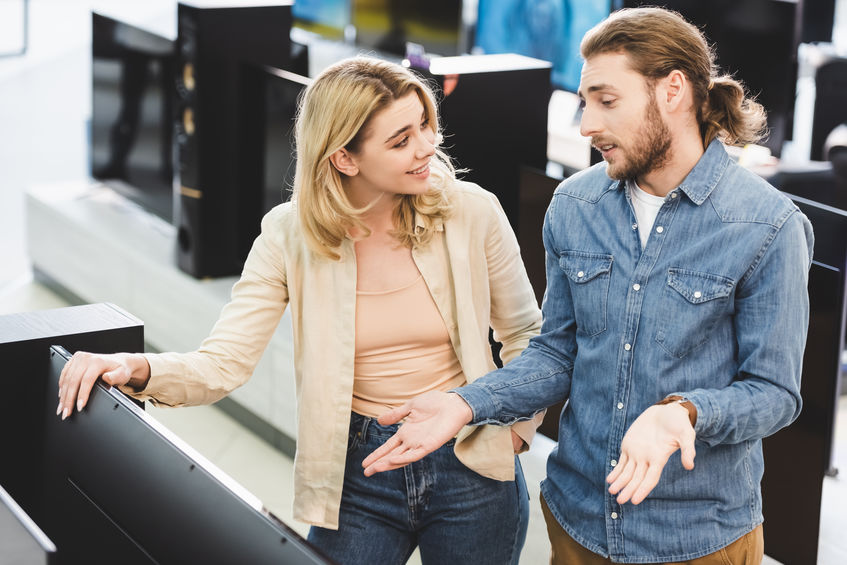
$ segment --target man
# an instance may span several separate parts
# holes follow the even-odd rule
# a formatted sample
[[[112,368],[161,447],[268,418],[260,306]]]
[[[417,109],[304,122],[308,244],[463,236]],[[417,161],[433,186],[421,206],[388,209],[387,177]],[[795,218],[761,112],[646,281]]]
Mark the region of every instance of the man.
[[[559,444],[550,456],[541,492],[555,563],[759,563],[763,554],[760,482],[763,471],[761,439],[793,421],[800,412],[800,373],[808,320],[807,280],[813,241],[810,223],[787,198],[730,159],[722,143],[743,144],[758,139],[765,113],[730,76],[717,76],[710,50],[699,31],[672,12],[655,8],[618,11],[586,34],[580,49],[585,60],[579,94],[584,103],[581,131],[603,155],[605,161],[564,181],[553,195],[542,232],[548,260],[543,330],[518,359],[462,389],[421,396],[380,418],[381,424],[407,419],[395,437],[365,460],[366,474],[392,469],[416,460],[451,437],[465,424],[511,423],[563,399],[569,399],[560,419]]]

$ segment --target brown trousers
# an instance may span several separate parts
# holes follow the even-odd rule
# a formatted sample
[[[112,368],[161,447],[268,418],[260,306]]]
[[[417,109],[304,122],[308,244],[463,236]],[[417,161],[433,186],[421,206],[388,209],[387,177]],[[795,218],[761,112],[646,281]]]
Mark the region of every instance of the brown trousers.
[[[542,495],[541,504],[552,548],[551,565],[611,565],[613,562],[594,553],[585,548],[571,538],[561,526],[552,514]],[[687,561],[668,564],[667,565],[731,565],[760,565],[763,559],[763,528],[761,525],[724,548],[705,556]]]

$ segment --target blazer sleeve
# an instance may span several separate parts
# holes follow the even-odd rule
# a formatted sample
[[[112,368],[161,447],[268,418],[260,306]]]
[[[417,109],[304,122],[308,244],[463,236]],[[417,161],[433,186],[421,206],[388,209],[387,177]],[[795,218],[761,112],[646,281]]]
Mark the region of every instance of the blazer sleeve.
[[[121,387],[122,391],[140,400],[149,400],[155,405],[178,406],[207,404],[215,402],[246,382],[252,374],[275,330],[288,302],[288,291],[283,249],[280,211],[276,208],[263,217],[261,233],[254,242],[240,277],[233,287],[230,301],[223,309],[211,333],[194,352],[185,353],[145,354],[151,370],[149,383],[141,392],[128,387]]]

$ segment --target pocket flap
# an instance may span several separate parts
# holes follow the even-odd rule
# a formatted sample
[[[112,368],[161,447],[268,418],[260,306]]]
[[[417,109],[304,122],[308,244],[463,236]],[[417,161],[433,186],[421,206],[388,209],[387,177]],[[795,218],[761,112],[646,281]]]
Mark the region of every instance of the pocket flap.
[[[728,297],[731,293],[736,281],[727,277],[712,274],[672,268],[668,272],[667,284],[692,304],[698,304],[719,298]]]
[[[559,259],[559,264],[562,271],[573,281],[577,283],[585,283],[595,278],[600,275],[610,272],[613,260],[613,256],[604,254],[575,251],[563,251]]]

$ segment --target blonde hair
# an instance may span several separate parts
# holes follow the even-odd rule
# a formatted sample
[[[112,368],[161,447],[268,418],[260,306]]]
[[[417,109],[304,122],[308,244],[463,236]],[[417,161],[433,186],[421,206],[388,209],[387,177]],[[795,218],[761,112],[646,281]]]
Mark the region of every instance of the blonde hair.
[[[677,13],[663,8],[646,7],[619,10],[587,32],[580,46],[581,55],[585,59],[597,54],[620,52],[627,54],[632,68],[644,76],[650,84],[669,75],[674,70],[682,71],[692,86],[695,110],[704,146],[717,137],[729,145],[742,145],[756,142],[766,135],[766,113],[763,107],[753,99],[746,96],[744,86],[730,75],[719,75],[713,51],[700,31]]]
[[[441,138],[435,98],[430,88],[410,71],[396,64],[372,58],[358,57],[338,62],[325,70],[307,87],[301,99],[295,123],[297,160],[293,188],[293,201],[309,248],[318,255],[337,260],[340,256],[338,249],[353,227],[369,236],[369,231],[360,218],[366,209],[356,208],[349,200],[342,185],[342,176],[330,162],[330,156],[342,147],[355,152],[370,120],[394,101],[412,92],[418,95],[438,143]],[[455,180],[455,171],[446,155],[437,148],[430,165],[432,186],[426,193],[417,195],[401,195],[394,219],[396,237],[406,246],[424,245],[431,239],[437,224],[449,214],[448,188]],[[421,218],[423,227],[416,228],[415,214]]]

